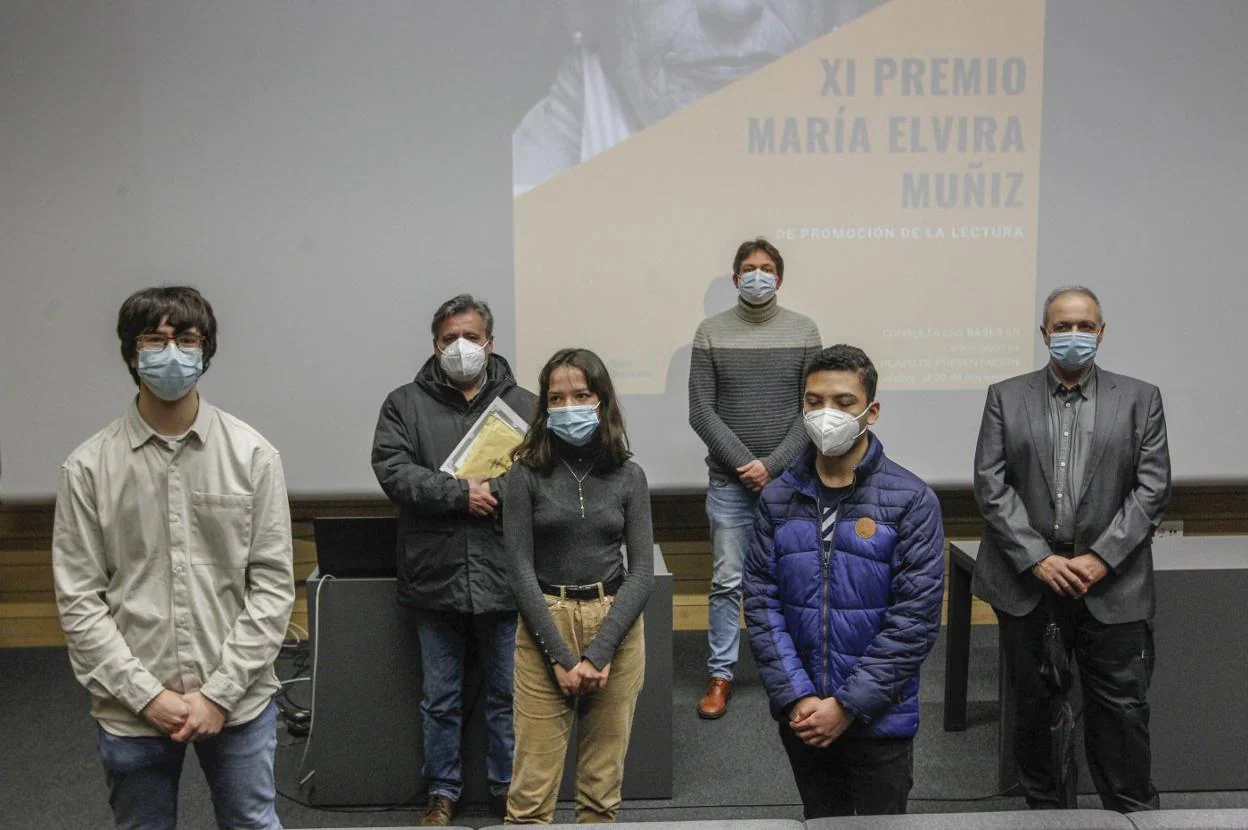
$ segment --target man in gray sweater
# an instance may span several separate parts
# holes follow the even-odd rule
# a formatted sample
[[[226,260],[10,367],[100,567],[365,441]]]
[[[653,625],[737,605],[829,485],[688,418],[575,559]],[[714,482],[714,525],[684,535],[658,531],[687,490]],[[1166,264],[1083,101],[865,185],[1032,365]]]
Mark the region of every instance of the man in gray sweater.
[[[713,565],[708,628],[708,687],[697,708],[700,718],[716,719],[726,713],[739,646],[742,571],[758,498],[764,486],[788,467],[805,447],[807,440],[801,415],[801,393],[805,366],[821,349],[820,335],[812,319],[779,306],[775,296],[783,281],[784,261],[778,249],[762,237],[742,243],[733,261],[733,282],[740,295],[736,307],[702,321],[694,337],[689,380],[689,422],[708,448],[709,482],[706,505],[710,527]]]

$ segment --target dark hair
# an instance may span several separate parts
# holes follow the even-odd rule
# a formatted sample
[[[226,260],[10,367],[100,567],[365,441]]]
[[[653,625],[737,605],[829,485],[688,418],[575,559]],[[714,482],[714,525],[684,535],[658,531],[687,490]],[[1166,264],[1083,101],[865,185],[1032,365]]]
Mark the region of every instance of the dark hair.
[[[762,236],[746,241],[740,245],[734,258],[732,273],[738,275],[742,262],[756,251],[761,251],[769,256],[774,261],[777,277],[783,277],[784,269],[784,263],[783,258],[777,248]]]
[[[805,372],[804,382],[815,373],[827,371],[849,371],[857,373],[865,388],[869,402],[873,402],[877,391],[878,373],[871,360],[859,347],[843,344],[839,344],[824,349],[817,354],[808,365]]]
[[[593,440],[603,450],[601,458],[612,466],[619,466],[631,457],[623,417],[609,374],[602,360],[592,351],[580,348],[564,348],[555,353],[542,369],[539,378],[538,403],[525,438],[512,454],[513,459],[545,475],[550,475],[557,461],[555,450],[555,438],[546,425],[549,408],[550,378],[555,369],[564,367],[577,369],[584,375],[588,389],[599,397],[599,428]]]
[[[1077,285],[1069,285],[1057,288],[1049,294],[1044,303],[1041,322],[1042,328],[1046,328],[1048,323],[1048,315],[1051,305],[1058,299],[1069,294],[1074,294],[1084,296],[1092,300],[1096,307],[1098,315],[1103,325],[1104,319],[1103,310],[1099,299],[1095,293],[1089,288]]]
[[[203,338],[202,351],[203,369],[206,373],[217,347],[217,325],[212,307],[197,289],[187,286],[160,286],[139,290],[126,299],[119,310],[117,326],[121,354],[136,385],[140,383],[138,372],[133,364],[138,354],[137,336],[155,332],[165,319],[178,335],[195,327]]]
[[[436,311],[432,321],[431,328],[433,339],[437,340],[439,328],[449,318],[473,311],[477,312],[482,318],[485,324],[487,337],[493,337],[494,317],[486,302],[476,299],[470,294],[465,293],[456,296],[444,302]]]

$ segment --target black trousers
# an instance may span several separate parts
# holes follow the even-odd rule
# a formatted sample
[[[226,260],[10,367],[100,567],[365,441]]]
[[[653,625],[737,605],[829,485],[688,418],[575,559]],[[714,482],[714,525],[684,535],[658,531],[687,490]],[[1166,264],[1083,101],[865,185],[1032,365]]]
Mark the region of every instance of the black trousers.
[[[1159,798],[1151,778],[1148,694],[1155,658],[1151,625],[1145,621],[1105,625],[1094,618],[1083,600],[1053,597],[1044,600],[1026,617],[1015,617],[998,611],[1000,646],[1005,656],[1006,671],[1016,692],[1014,748],[1020,783],[1029,807],[1036,809],[1057,807],[1057,784],[1053,769],[1049,726],[1051,693],[1039,675],[1044,632],[1051,618],[1060,626],[1066,647],[1078,665],[1082,691],[1085,744],[1090,775],[1105,809],[1124,813],[1159,808]]]
[[[779,724],[780,736],[789,758],[807,819],[835,816],[889,814],[904,814],[913,780],[913,738],[879,738],[842,736],[825,748],[810,747],[799,738],[786,721]]]

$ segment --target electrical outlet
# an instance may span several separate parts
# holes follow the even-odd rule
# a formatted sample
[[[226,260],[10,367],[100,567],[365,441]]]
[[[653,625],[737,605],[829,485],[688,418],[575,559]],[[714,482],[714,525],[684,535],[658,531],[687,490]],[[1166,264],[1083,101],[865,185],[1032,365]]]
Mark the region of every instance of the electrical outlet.
[[[1184,534],[1184,524],[1183,520],[1165,520],[1159,525],[1155,533],[1155,537],[1162,538],[1182,537]]]

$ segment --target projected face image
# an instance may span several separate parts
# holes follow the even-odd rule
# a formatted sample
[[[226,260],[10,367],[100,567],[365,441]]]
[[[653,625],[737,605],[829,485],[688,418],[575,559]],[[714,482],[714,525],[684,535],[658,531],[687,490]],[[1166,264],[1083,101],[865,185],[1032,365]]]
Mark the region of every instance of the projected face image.
[[[606,71],[640,123],[651,124],[798,48],[824,31],[824,4],[800,0],[773,0],[761,2],[677,0],[637,0],[614,4],[613,37],[606,37],[597,45]]]
[[[572,46],[547,95],[530,110],[513,133],[513,190],[517,197],[566,169],[584,161],[679,110],[782,57],[881,4],[884,0],[613,0],[609,3],[584,0],[565,5],[565,20]]]

